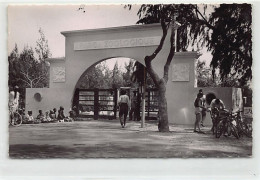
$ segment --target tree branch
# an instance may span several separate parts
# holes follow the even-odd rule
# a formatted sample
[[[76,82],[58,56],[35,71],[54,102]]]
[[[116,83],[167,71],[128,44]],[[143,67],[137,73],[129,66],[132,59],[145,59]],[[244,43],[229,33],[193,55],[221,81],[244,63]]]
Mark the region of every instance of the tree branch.
[[[169,55],[168,54],[167,60],[164,66],[164,74],[163,78],[166,83],[168,82],[168,75],[170,64],[174,56],[175,52],[175,28],[173,27],[172,26],[171,33],[170,41],[171,45]],[[174,26],[174,24],[171,25]]]
[[[19,79],[21,80],[29,85],[29,88],[31,86],[29,82],[21,78]]]
[[[45,73],[41,75],[33,80],[32,81],[32,82],[37,79],[39,80],[35,81],[37,82],[33,84],[36,86],[40,81],[40,80],[44,79],[44,76],[48,73]]]
[[[163,32],[162,39],[161,37],[160,43],[152,55],[148,56],[146,56],[144,60],[145,60],[146,67],[148,72],[153,80],[156,86],[158,87],[160,79],[158,75],[154,70],[151,63],[152,61],[157,55],[161,50],[163,46],[165,39],[167,35],[167,31],[169,26],[170,25],[166,24],[164,19],[161,20],[161,25]]]
[[[198,23],[199,22],[205,25],[209,28],[216,32],[218,34],[222,36],[224,40],[225,38],[231,46],[233,43],[231,39],[230,41],[230,39],[226,34],[224,31],[223,33],[221,29],[218,29],[214,27],[214,26],[210,24],[202,14],[197,8],[197,5],[195,9],[198,14],[199,12],[199,14],[202,18],[203,19],[198,19]],[[238,48],[234,46],[233,47],[239,54],[241,56],[245,59],[247,59],[247,56]]]
[[[29,80],[27,81],[31,81],[31,79],[29,77],[28,72],[27,74],[21,70],[22,71],[20,71],[23,76]]]
[[[148,56],[145,57],[146,61],[152,61],[157,55],[161,50],[163,46],[165,39],[167,35],[167,32],[168,28],[166,24],[164,19],[161,20],[161,25],[163,32],[162,39],[161,37],[160,43],[152,55]]]

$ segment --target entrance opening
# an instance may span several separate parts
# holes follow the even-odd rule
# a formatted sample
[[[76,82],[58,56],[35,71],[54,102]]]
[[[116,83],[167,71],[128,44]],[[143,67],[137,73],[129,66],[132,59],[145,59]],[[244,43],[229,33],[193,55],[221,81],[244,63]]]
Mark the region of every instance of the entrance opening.
[[[73,109],[76,109],[78,117],[91,117],[95,119],[102,118],[115,119],[118,115],[118,103],[117,101],[120,95],[120,90],[125,89],[130,99],[130,102],[136,104],[135,108],[139,109],[139,115],[137,112],[137,120],[140,120],[141,100],[141,95],[142,91],[141,84],[133,81],[133,74],[137,61],[129,58],[112,58],[110,59],[102,60],[98,63],[93,65],[84,72],[78,81],[76,85],[75,90],[73,101]],[[146,108],[145,106],[146,114],[146,119],[157,119],[158,109],[157,91],[154,87],[153,81],[151,79],[148,74],[146,84],[147,82],[146,97]],[[136,96],[137,101],[132,101],[134,96]]]

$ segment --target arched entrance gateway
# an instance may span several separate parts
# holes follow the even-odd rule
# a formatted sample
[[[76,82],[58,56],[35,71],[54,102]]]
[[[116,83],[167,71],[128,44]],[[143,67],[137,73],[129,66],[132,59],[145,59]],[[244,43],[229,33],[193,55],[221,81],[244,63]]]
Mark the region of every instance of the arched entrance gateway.
[[[128,57],[144,64],[144,57],[153,53],[161,38],[162,32],[160,24],[154,24],[150,25],[139,25],[99,29],[71,31],[61,32],[65,37],[65,58],[55,58],[47,59],[50,63],[50,75],[49,88],[36,88],[26,89],[26,110],[32,110],[35,116],[39,109],[45,111],[62,106],[65,108],[65,113],[68,113],[72,105],[76,84],[83,73],[90,67],[103,60],[115,57]],[[167,85],[167,93],[169,120],[170,123],[183,124],[194,124],[194,113],[193,102],[198,92],[198,88],[194,88],[195,78],[194,64],[198,56],[197,52],[176,52],[169,73],[169,81]],[[163,72],[163,67],[167,58],[170,47],[169,36],[165,42],[163,48],[156,58],[153,62],[154,69],[161,76]],[[227,107],[232,107],[232,88],[216,88],[212,89],[208,88],[204,89],[204,93],[210,92],[215,94],[224,100]],[[33,98],[36,93],[41,94],[41,98]]]

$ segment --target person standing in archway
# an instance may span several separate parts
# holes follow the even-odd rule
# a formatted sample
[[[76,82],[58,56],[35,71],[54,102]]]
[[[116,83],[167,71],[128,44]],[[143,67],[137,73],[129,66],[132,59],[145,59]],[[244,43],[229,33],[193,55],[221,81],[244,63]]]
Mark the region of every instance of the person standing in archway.
[[[126,91],[124,90],[122,90],[121,93],[121,95],[120,95],[118,103],[119,103],[119,117],[122,128],[124,128],[126,123],[127,113],[128,115],[128,109],[130,106],[129,107],[130,101],[128,95],[126,95]],[[122,116],[125,116],[123,118],[125,119],[123,120],[122,121]]]
[[[137,107],[137,94],[136,96],[137,92],[135,90],[133,93],[133,97],[131,99],[131,108],[129,114],[129,118],[130,122],[132,119],[133,121],[137,120],[136,105]]]

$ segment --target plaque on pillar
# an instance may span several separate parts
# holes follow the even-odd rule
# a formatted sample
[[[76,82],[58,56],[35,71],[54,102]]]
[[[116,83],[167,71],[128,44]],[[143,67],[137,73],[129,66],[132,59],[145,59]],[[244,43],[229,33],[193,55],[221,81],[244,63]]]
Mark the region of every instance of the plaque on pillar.
[[[56,82],[54,83],[59,82],[65,82],[65,67],[53,67],[53,82]]]
[[[178,64],[173,64],[172,69],[172,81],[178,81],[180,82],[185,81],[189,81],[189,73],[190,69],[189,64],[185,63],[182,63]]]

